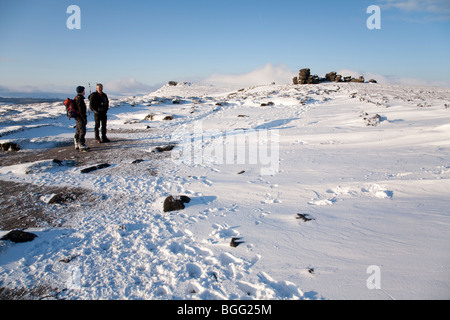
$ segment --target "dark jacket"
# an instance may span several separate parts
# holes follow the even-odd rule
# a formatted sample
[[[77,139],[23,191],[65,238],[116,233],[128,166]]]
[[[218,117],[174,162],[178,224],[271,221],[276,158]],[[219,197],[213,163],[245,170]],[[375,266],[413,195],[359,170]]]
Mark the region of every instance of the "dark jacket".
[[[79,94],[74,98],[74,106],[75,110],[79,113],[80,117],[86,121],[87,123],[87,114],[86,116],[87,108],[85,102],[85,98],[83,95]]]
[[[105,113],[108,111],[109,107],[109,100],[107,94],[103,92],[101,96],[98,92],[93,92],[89,97],[90,105],[90,109],[95,112],[98,113]]]

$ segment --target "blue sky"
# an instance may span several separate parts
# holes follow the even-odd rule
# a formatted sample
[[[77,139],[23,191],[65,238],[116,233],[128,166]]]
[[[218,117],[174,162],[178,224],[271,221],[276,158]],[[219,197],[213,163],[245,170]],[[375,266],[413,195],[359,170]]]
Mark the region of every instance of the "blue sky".
[[[250,74],[269,66],[269,72],[285,71],[286,77],[304,67],[310,67],[312,72],[321,75],[330,71],[349,70],[363,74],[373,74],[394,83],[411,83],[450,86],[450,0],[349,0],[341,1],[239,0],[218,1],[214,0],[160,1],[131,0],[127,1],[43,0],[1,0],[0,5],[0,94],[15,91],[27,91],[66,92],[80,84],[102,82],[111,86],[111,91],[127,93],[143,92],[170,80],[199,81],[213,76]],[[81,10],[81,30],[69,30],[65,24],[69,16],[66,12],[68,5],[78,5]],[[365,24],[370,15],[366,11],[371,4],[381,6],[381,30],[369,30]]]

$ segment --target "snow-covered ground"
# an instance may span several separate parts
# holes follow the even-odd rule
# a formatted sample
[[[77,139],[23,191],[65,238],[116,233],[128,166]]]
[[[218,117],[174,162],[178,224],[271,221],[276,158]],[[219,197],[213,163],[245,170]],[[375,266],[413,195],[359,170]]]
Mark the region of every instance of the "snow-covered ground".
[[[21,244],[4,243],[0,250],[0,287],[25,288],[47,285],[58,289],[58,299],[450,299],[450,108],[450,89],[434,87],[414,87],[348,83],[325,83],[318,85],[271,85],[240,89],[184,84],[166,86],[147,96],[115,100],[109,114],[110,139],[137,139],[139,151],[150,153],[155,146],[176,143],[177,147],[165,156],[134,164],[125,147],[121,156],[104,160],[112,166],[89,174],[79,174],[82,168],[70,166],[54,168],[42,162],[0,167],[0,179],[39,185],[82,187],[102,196],[95,206],[82,206],[64,228],[44,227],[30,231],[39,236],[32,242]],[[0,141],[18,142],[24,152],[59,145],[72,139],[74,123],[65,117],[62,103],[25,106],[0,106]],[[163,200],[170,195],[186,195],[192,199],[183,211],[163,213]],[[90,114],[87,137],[93,138],[93,120]],[[230,246],[231,238],[241,238],[239,247]],[[297,219],[299,214],[306,215],[310,220]],[[157,176],[149,171],[149,167],[156,168]],[[173,120],[163,121],[169,115]]]

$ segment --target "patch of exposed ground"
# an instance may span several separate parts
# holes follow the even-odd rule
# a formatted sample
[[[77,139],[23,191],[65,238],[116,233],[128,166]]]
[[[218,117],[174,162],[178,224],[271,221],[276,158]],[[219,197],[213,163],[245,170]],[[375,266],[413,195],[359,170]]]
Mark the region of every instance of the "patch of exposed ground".
[[[90,191],[78,188],[56,187],[39,186],[31,184],[20,183],[0,180],[0,230],[6,230],[23,229],[41,227],[59,227],[63,226],[67,219],[79,209],[80,204],[89,205],[93,203],[97,196],[91,194]]]
[[[78,166],[83,166],[110,159],[117,159],[117,157],[123,158],[123,156],[133,157],[136,153],[136,157],[143,154],[142,148],[148,146],[149,150],[151,146],[147,140],[114,139],[111,143],[103,144],[97,144],[94,139],[88,139],[86,144],[89,148],[89,152],[80,152],[74,149],[73,144],[49,149],[27,150],[22,150],[18,152],[0,152],[0,166],[7,166],[43,160],[56,159],[63,161],[68,160],[75,160]]]
[[[57,299],[58,290],[50,287],[51,286],[38,286],[38,287],[30,289],[23,288],[17,289],[6,288],[0,287],[0,300],[52,300]]]
[[[79,188],[46,186],[0,180],[0,230],[9,230],[48,227],[62,227],[69,224],[71,219],[82,208],[96,205],[103,200],[103,195],[96,194],[89,190]],[[118,164],[122,163],[135,164],[145,161],[149,161],[168,157],[169,152],[165,152],[167,143],[160,144],[149,139],[137,139],[133,140],[116,138],[111,143],[103,144],[98,144],[92,139],[87,139],[88,152],[80,152],[74,149],[72,144],[49,149],[33,150],[23,150],[16,152],[0,152],[0,166],[8,166],[45,160],[72,161],[79,167],[85,167],[101,163]],[[58,299],[59,290],[43,285],[33,288],[12,288],[0,287],[0,300],[27,300]],[[153,166],[147,169],[150,175],[157,175],[157,169]]]
[[[94,194],[90,191],[77,188],[40,186],[29,184],[0,180],[0,230],[23,229],[37,227],[60,227],[81,206],[91,205],[99,196]],[[111,143],[103,144],[97,144],[94,139],[87,139],[88,152],[80,152],[74,149],[73,145],[67,145],[56,148],[37,150],[22,150],[18,152],[0,152],[0,166],[8,166],[44,160],[55,159],[62,161],[74,161],[76,166],[80,167],[105,163],[116,164],[122,161],[129,162],[135,160],[140,161],[153,159],[163,156],[150,151],[157,145],[148,140],[134,140],[115,138]],[[155,175],[157,170],[152,169]],[[50,202],[52,196],[56,197]]]

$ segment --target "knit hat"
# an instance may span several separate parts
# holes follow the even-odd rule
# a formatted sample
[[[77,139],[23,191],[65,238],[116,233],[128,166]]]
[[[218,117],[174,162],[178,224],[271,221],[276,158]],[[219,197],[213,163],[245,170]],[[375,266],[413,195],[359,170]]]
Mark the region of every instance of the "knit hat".
[[[85,89],[86,88],[82,86],[78,86],[76,89],[76,91],[78,94],[82,93]]]

